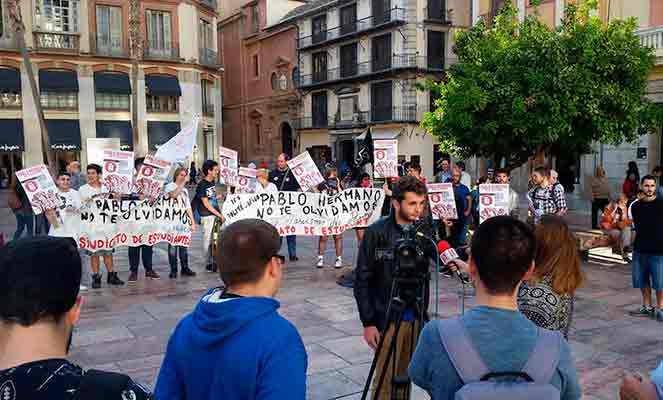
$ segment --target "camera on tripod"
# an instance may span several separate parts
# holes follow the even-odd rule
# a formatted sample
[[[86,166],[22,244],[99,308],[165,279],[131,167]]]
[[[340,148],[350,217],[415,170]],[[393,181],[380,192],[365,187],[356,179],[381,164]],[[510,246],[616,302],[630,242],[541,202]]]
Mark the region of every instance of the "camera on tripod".
[[[409,225],[404,227],[402,237],[396,242],[394,254],[395,258],[395,277],[402,279],[414,279],[418,280],[429,276],[429,261],[422,246],[418,237],[420,234],[416,225]]]

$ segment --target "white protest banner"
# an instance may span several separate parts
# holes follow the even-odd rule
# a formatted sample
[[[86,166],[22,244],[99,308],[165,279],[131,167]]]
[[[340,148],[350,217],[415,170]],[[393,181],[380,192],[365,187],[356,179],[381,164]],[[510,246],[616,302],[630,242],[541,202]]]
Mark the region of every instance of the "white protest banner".
[[[135,185],[135,192],[144,195],[151,203],[155,202],[162,191],[164,185],[169,176],[172,163],[168,161],[158,159],[151,155],[147,155],[137,174]]]
[[[308,191],[316,187],[325,180],[324,179],[315,163],[308,152],[306,151],[288,161],[288,165],[303,191]]]
[[[264,220],[276,227],[281,236],[294,235],[319,236],[336,235],[355,227],[366,227],[380,218],[382,206],[384,199],[384,192],[380,189],[359,188],[345,189],[336,195],[330,195],[319,193],[293,192],[278,192],[255,194],[230,195],[224,203],[222,211],[228,225],[236,221],[249,218],[256,218]]]
[[[458,219],[458,215],[456,207],[453,186],[451,183],[436,183],[436,184],[427,184],[429,202],[432,214],[434,219]]]
[[[398,140],[376,140],[373,142],[374,150],[374,178],[381,178],[398,177],[398,162],[397,158],[398,154]]]
[[[254,193],[256,188],[257,180],[256,176],[258,171],[254,168],[248,168],[240,167],[238,175],[236,182],[236,186],[235,193],[238,194]]]
[[[479,187],[479,206],[480,224],[492,217],[502,215],[509,215],[509,184],[481,184]]]
[[[134,156],[133,152],[109,150],[104,150],[103,155],[102,171],[104,184],[108,189],[110,193],[130,194],[133,186]]]
[[[238,170],[238,155],[237,151],[227,148],[221,146],[219,149],[220,160],[219,169],[219,177],[220,183],[226,185],[231,186],[235,186]]]
[[[156,158],[182,164],[192,155],[196,140],[200,118],[196,115],[189,124],[167,142],[158,148],[155,154]]]
[[[34,214],[38,215],[47,210],[54,209],[59,205],[59,198],[57,192],[57,188],[50,173],[45,165],[39,165],[21,170],[16,172],[17,177],[26,193],[29,201],[32,206]]]
[[[119,138],[89,138],[86,140],[87,158],[87,165],[92,164],[96,164],[100,166],[104,163],[103,162],[104,150],[114,150],[118,151],[122,150],[121,147],[121,143]]]
[[[189,247],[191,241],[190,220],[186,209],[191,206],[186,202],[179,199],[174,199],[159,197],[155,203],[151,205],[148,200],[138,201],[106,199],[97,199],[82,207],[80,219],[80,231],[76,237],[79,248],[92,251],[107,250],[122,246],[136,247],[142,245],[153,245],[160,242],[166,242],[173,245]]]

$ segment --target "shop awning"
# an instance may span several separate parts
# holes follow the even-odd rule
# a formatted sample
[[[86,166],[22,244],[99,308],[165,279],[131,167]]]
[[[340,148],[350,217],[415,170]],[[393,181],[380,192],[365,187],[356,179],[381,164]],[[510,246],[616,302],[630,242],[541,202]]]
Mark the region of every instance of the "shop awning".
[[[148,94],[154,96],[170,96],[181,97],[181,90],[179,82],[176,77],[164,75],[146,75],[145,80]]]
[[[173,137],[181,130],[180,122],[147,121],[148,137],[148,141],[149,151],[154,151]]]
[[[98,120],[96,123],[96,138],[119,138],[120,142],[121,150],[128,151],[133,150],[133,135],[131,123],[130,121],[108,121]]]
[[[0,91],[5,92],[14,92],[21,93],[21,80],[20,73],[18,70],[10,68],[0,68]]]
[[[389,140],[398,138],[400,134],[400,132],[379,132],[371,131],[372,139],[375,140]],[[362,134],[363,135],[358,136],[355,140],[364,140],[366,136],[367,131]]]
[[[23,123],[22,119],[0,119],[0,152],[20,152],[25,150],[24,140]]]
[[[81,140],[79,120],[47,120],[46,122],[51,150],[74,151],[81,151]]]
[[[95,72],[94,75],[95,92],[100,93],[118,94],[123,95],[128,95],[132,93],[128,74],[123,73],[111,72]]]
[[[79,88],[76,71],[69,71],[39,70],[39,79],[40,91],[45,92],[78,92]]]

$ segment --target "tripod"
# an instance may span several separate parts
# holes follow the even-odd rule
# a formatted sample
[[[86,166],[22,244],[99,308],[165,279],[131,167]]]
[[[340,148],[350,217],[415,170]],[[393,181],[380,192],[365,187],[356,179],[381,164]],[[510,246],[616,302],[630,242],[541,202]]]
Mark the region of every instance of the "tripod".
[[[391,298],[387,311],[385,332],[382,333],[365,385],[361,399],[366,400],[385,342],[391,321],[394,321],[394,327],[388,351],[379,376],[377,385],[372,399],[379,400],[383,384],[388,370],[389,363],[392,362],[391,379],[389,383],[391,387],[391,399],[381,399],[385,400],[410,400],[410,379],[406,376],[397,376],[397,361],[399,333],[403,323],[408,314],[414,314],[413,325],[410,334],[410,342],[407,351],[407,360],[411,360],[421,328],[428,319],[425,312],[424,304],[426,297],[424,292],[428,289],[426,283],[429,277],[427,272],[426,276],[412,277],[396,277],[392,285]]]

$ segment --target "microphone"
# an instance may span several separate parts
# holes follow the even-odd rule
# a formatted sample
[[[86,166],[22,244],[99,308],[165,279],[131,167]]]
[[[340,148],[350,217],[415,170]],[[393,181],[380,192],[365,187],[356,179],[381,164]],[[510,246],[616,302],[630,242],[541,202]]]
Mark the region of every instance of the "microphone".
[[[448,266],[452,262],[461,258],[456,251],[451,246],[447,241],[443,240],[438,243],[437,247],[439,254],[440,262],[446,267],[445,269],[450,272]],[[455,273],[463,284],[469,283],[468,277],[463,274],[457,267]]]

